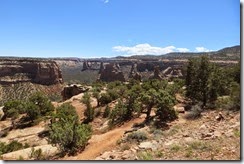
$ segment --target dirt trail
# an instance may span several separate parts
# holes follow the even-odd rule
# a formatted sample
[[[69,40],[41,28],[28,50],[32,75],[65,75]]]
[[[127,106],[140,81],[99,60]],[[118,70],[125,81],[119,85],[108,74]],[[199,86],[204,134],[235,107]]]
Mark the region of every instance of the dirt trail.
[[[75,157],[73,157],[66,159],[69,160],[72,158],[72,160],[93,160],[102,153],[109,150],[113,149],[116,145],[116,143],[123,135],[126,130],[130,130],[132,127],[134,123],[141,123],[143,120],[144,122],[145,117],[137,118],[126,123],[120,127],[103,134],[99,135],[93,135],[89,142],[89,144],[82,153]]]

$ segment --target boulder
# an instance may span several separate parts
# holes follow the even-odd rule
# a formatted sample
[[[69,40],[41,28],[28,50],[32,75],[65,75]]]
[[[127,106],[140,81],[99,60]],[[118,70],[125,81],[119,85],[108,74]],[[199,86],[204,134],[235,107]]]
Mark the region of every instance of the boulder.
[[[87,92],[89,89],[88,87],[80,85],[81,84],[73,84],[65,86],[62,92],[61,93],[64,101],[72,97],[81,93]]]
[[[179,106],[174,106],[174,110],[178,112],[179,113],[185,113],[185,108],[181,106],[177,107]]]
[[[140,145],[137,146],[141,149],[147,149],[156,150],[158,146],[158,143],[157,142],[153,140],[154,141],[151,141],[141,142]]]

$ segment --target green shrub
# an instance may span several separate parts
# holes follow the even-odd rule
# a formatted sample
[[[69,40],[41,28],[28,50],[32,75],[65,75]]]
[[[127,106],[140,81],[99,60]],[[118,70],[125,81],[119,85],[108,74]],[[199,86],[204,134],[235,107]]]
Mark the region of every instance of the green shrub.
[[[5,113],[4,117],[15,118],[17,118],[19,114],[23,114],[25,112],[25,108],[26,106],[25,102],[18,100],[11,100],[9,101],[4,104],[3,111]]]
[[[218,97],[217,101],[215,102],[217,107],[223,109],[227,109],[228,110],[232,108],[233,106],[233,104],[230,96],[221,96],[223,97]]]
[[[110,113],[111,110],[109,106],[107,105],[105,109],[103,114],[103,118],[105,118],[109,117]]]
[[[119,86],[123,85],[124,84],[120,81],[115,81],[113,82],[109,82],[107,86],[108,89],[113,89]]]
[[[86,105],[86,108],[84,112],[85,117],[86,117],[84,122],[86,123],[91,122],[94,118],[94,110],[91,105],[91,97],[89,93],[85,93],[84,96],[83,96],[81,101]]]
[[[151,151],[141,151],[143,152],[139,152],[137,156],[138,156],[139,160],[153,160],[153,155]]]
[[[0,155],[11,152],[26,148],[30,147],[29,146],[28,144],[24,144],[23,146],[23,144],[18,142],[19,141],[13,141],[8,144],[4,143],[5,142],[0,142]]]
[[[102,93],[100,98],[99,101],[101,104],[101,105],[105,105],[113,101],[112,97],[107,93]]]
[[[148,137],[146,133],[141,131],[135,131],[137,132],[133,132],[127,135],[126,140],[129,141],[135,141],[140,142],[145,140],[149,138]]]
[[[33,123],[34,121],[35,120],[41,116],[41,112],[38,107],[38,106],[31,102],[27,102],[26,108],[26,112],[29,119],[29,121],[30,119]]]
[[[158,93],[159,93],[158,98],[158,108],[156,112],[156,116],[158,117],[161,122],[166,122],[176,120],[174,119],[178,118],[177,112],[173,109],[174,103],[175,105],[175,99],[171,93],[166,90],[159,90]]]
[[[113,100],[111,101],[118,99],[120,97],[118,91],[114,89],[110,89],[112,90],[108,90],[107,92],[111,98]]]
[[[30,158],[36,160],[45,160],[46,158],[43,153],[42,150],[43,149],[39,149],[35,150],[32,146],[30,157]]]
[[[181,147],[178,145],[173,144],[170,148],[170,150],[174,152],[178,152],[179,151]]]
[[[33,94],[32,94],[30,98],[29,97],[29,102],[33,103],[34,104],[38,107],[39,110],[41,115],[44,116],[49,114],[54,111],[54,107],[51,102],[48,98],[48,97],[41,93],[42,92],[37,92]]]
[[[57,114],[53,116],[51,123],[49,127],[50,129],[49,142],[55,145],[58,145],[63,155],[67,153],[70,154],[74,154],[78,151],[84,149],[87,143],[91,136],[92,132],[91,126],[86,124],[80,124],[78,120],[78,117],[73,106],[69,104],[64,104],[57,108]]]
[[[201,117],[202,108],[198,105],[194,105],[191,109],[191,111],[184,116],[185,119],[194,120],[192,119],[197,119]]]
[[[115,126],[113,125],[118,125],[122,123],[126,120],[128,120],[127,115],[127,110],[126,105],[121,101],[123,100],[119,100],[118,103],[119,104],[116,104],[114,109],[111,112],[109,118],[110,119],[109,122],[110,127]]]

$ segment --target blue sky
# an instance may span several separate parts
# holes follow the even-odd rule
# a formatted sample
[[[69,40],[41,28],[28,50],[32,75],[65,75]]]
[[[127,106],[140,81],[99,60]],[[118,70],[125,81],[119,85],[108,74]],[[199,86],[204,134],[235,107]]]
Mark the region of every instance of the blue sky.
[[[240,1],[236,0],[0,0],[0,56],[50,57],[78,57],[82,58],[93,57],[109,57],[121,55],[135,55],[152,54],[157,55],[175,51],[184,52],[190,51],[192,52],[218,50],[225,47],[232,46],[240,44]]]

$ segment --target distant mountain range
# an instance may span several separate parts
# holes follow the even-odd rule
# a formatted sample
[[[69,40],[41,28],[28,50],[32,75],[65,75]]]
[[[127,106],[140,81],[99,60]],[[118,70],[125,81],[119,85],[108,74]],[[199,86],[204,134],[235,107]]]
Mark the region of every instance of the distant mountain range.
[[[56,60],[62,61],[66,61],[81,62],[85,60],[109,61],[112,60],[130,60],[134,59],[139,60],[150,60],[169,59],[185,59],[198,56],[205,55],[209,56],[211,59],[230,60],[240,60],[241,50],[240,44],[236,46],[228,47],[221,49],[217,51],[205,52],[173,52],[162,55],[149,55],[151,54],[145,55],[135,55],[127,57],[123,56],[111,57],[112,58],[107,57],[93,58],[85,58],[73,57],[45,58],[24,57],[12,57],[8,56],[0,57],[1,60],[16,59],[26,60],[24,59],[32,60],[53,60],[58,61]]]

